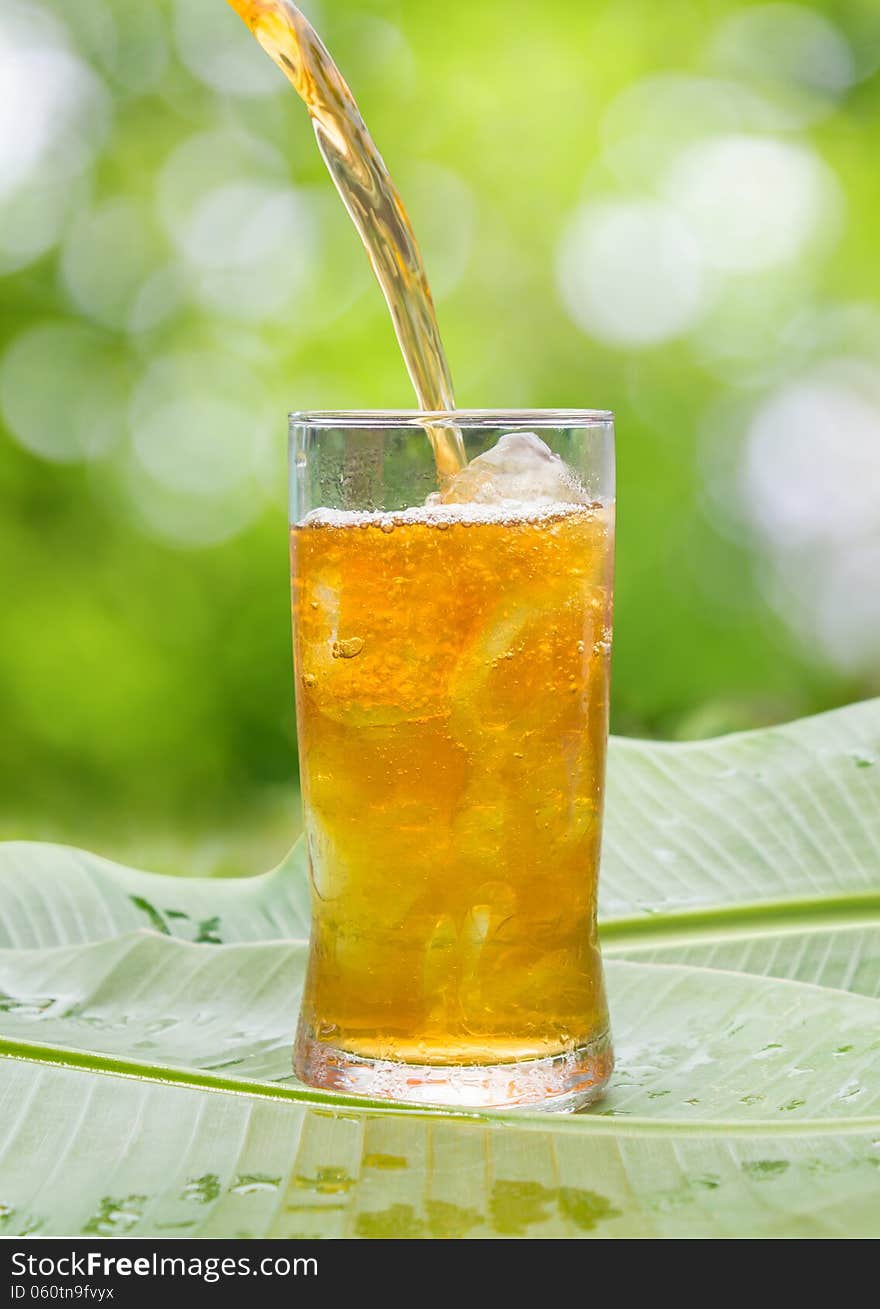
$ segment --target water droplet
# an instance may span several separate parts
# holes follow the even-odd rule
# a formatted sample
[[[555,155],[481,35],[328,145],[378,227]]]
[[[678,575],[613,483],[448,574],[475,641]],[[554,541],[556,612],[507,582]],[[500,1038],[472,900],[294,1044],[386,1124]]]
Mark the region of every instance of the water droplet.
[[[281,1178],[259,1173],[245,1174],[237,1176],[229,1189],[231,1194],[242,1195],[253,1194],[259,1192],[274,1190],[280,1186]]]
[[[202,1204],[212,1203],[219,1197],[221,1188],[219,1178],[216,1174],[206,1173],[200,1177],[188,1181],[181,1191],[181,1198],[195,1201]]]
[[[0,1012],[12,1014],[22,1017],[38,1018],[42,1015],[57,1002],[54,998],[33,997],[29,999],[17,998],[6,993],[0,993]]]
[[[850,1099],[862,1094],[863,1088],[858,1084],[852,1084],[842,1090],[836,1098],[842,1100]]]
[[[364,648],[364,642],[362,638],[358,637],[352,637],[335,641],[332,646],[332,657],[335,659],[341,658],[348,659],[356,657]]]
[[[177,1025],[177,1019],[171,1018],[160,1018],[151,1020],[143,1024],[142,1031],[145,1036],[154,1035],[165,1031]]]
[[[310,687],[316,683],[316,675],[312,673],[307,673],[303,675],[303,682],[305,686]]]
[[[297,1188],[317,1191],[322,1194],[334,1194],[348,1191],[354,1184],[354,1179],[343,1169],[339,1167],[319,1167],[314,1177],[302,1175],[296,1175],[293,1182]]]
[[[106,1196],[100,1200],[98,1212],[91,1217],[82,1229],[83,1234],[90,1234],[100,1236],[117,1236],[130,1230],[138,1221],[142,1215],[147,1199],[145,1195],[131,1195],[120,1199]]]
[[[787,1171],[790,1165],[788,1160],[756,1160],[744,1162],[741,1167],[743,1171],[756,1180],[763,1181],[778,1176]]]

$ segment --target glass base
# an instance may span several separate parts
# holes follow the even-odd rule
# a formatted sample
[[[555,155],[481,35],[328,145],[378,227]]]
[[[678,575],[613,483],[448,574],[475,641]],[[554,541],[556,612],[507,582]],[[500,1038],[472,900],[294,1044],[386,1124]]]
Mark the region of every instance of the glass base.
[[[337,1049],[307,1036],[298,1038],[293,1065],[298,1079],[313,1087],[371,1098],[437,1107],[478,1108],[523,1108],[543,1112],[574,1112],[601,1096],[613,1069],[613,1054],[608,1032],[586,1045],[561,1055],[486,1065],[428,1065],[369,1058]]]

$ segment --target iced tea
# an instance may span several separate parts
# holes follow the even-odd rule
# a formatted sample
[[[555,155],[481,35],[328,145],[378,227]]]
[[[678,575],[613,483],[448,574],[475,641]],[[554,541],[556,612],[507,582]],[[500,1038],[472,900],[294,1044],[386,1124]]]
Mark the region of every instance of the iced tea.
[[[511,517],[502,505],[452,504],[394,513],[316,512],[291,530],[295,651],[303,797],[314,890],[315,919],[297,1057],[300,1074],[311,1072],[323,1046],[358,1056],[422,1065],[497,1064],[566,1054],[605,1040],[607,1017],[596,931],[596,891],[608,708],[613,528],[611,505],[540,505]]]

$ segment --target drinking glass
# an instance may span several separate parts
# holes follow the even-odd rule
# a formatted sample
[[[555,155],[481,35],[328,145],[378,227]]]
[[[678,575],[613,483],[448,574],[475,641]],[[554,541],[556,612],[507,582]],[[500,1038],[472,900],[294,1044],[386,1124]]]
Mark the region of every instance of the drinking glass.
[[[614,522],[613,418],[607,411],[510,411],[297,413],[291,416],[291,576],[300,771],[313,910],[309,959],[294,1056],[295,1071],[306,1084],[361,1095],[426,1104],[576,1109],[602,1092],[613,1062],[596,917],[609,694]],[[440,495],[429,433],[453,438],[458,429],[470,462],[508,438],[492,458],[473,465]]]

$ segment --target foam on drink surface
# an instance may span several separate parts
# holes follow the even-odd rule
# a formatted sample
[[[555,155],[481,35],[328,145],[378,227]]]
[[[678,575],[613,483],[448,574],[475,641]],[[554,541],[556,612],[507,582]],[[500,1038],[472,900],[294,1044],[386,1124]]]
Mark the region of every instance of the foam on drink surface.
[[[503,500],[495,504],[480,503],[424,505],[397,511],[352,511],[320,507],[308,514],[298,526],[341,528],[359,527],[389,530],[397,526],[416,525],[439,528],[455,525],[512,525],[528,523],[546,523],[576,514],[594,515],[605,507],[601,502],[577,503],[515,501]]]

